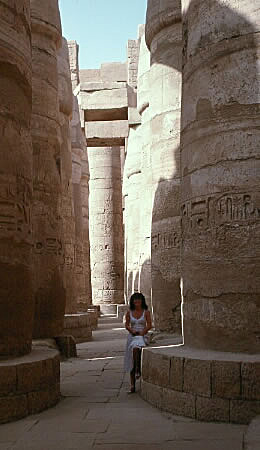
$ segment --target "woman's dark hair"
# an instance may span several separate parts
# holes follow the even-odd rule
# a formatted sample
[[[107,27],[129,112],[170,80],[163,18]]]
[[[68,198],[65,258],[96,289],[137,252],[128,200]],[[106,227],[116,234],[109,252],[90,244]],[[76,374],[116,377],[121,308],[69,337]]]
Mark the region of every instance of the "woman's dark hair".
[[[133,293],[130,299],[130,305],[129,303],[130,310],[135,310],[134,300],[140,299],[142,301],[142,305],[141,305],[143,310],[147,310],[148,308],[145,298],[143,294],[139,292]]]

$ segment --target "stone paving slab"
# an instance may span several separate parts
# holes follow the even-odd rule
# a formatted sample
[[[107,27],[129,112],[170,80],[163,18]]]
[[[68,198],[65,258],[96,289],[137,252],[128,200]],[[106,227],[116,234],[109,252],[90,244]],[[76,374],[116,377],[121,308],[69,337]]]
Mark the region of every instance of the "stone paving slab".
[[[129,378],[123,371],[123,358],[126,336],[125,332],[114,318],[105,318],[100,319],[99,329],[93,333],[93,341],[78,346],[79,358],[66,361],[62,363],[62,391],[63,397],[60,403],[53,408],[15,423],[0,426],[0,450],[87,450],[91,449],[102,450],[236,450],[241,450],[246,427],[227,424],[207,423],[201,423],[194,420],[161,412],[144,401],[138,394],[127,395]]]

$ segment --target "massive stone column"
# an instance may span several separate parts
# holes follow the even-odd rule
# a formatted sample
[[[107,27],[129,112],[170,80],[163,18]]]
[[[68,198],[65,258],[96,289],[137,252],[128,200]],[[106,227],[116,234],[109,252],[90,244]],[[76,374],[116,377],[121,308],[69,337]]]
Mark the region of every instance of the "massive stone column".
[[[127,144],[127,152],[124,170],[124,186],[125,209],[125,249],[126,271],[126,297],[128,300],[134,291],[139,291],[140,288],[139,283],[140,278],[139,274],[140,264],[140,229],[141,225],[140,221],[142,206],[143,208],[140,195],[142,178],[141,177],[141,145],[140,126],[135,126],[130,128],[129,136]]]
[[[61,153],[58,94],[57,50],[61,43],[61,29],[58,0],[31,0],[33,79],[33,104],[32,127],[34,191],[33,216],[34,240],[34,284],[35,306],[34,337],[44,338],[59,335],[62,331],[65,306],[65,294],[63,278],[64,251],[62,237],[62,222],[60,205],[61,195]]]
[[[141,204],[140,200],[141,178],[141,139],[140,130],[141,118],[137,110],[137,88],[138,68],[140,44],[140,36],[135,40],[129,40],[127,45],[128,63],[128,111],[129,135],[126,141],[125,150],[126,154],[124,167],[123,188],[124,216],[124,230],[125,272],[125,297],[127,302],[134,291],[139,291],[140,271],[140,228]],[[142,30],[145,26],[141,26]]]
[[[85,292],[85,286],[83,264],[83,232],[82,199],[81,187],[82,171],[83,143],[83,137],[80,122],[78,101],[76,97],[74,97],[73,115],[71,125],[72,151],[72,172],[73,194],[73,200],[75,219],[75,293],[75,302],[71,312],[77,312],[77,304],[84,300]]]
[[[90,269],[90,249],[89,226],[89,181],[90,177],[88,157],[86,145],[84,145],[84,149],[82,157],[81,189],[82,207],[82,226],[83,248],[83,266],[84,274],[85,290],[85,294],[84,301],[80,305],[80,310],[87,310],[91,306],[92,302],[91,272]]]
[[[75,219],[72,195],[72,159],[71,148],[70,121],[72,117],[73,98],[70,71],[68,47],[66,39],[62,39],[62,46],[58,53],[59,97],[59,107],[60,111],[59,115],[61,131],[61,177],[62,185],[61,208],[64,248],[64,286],[66,290],[66,312],[72,312],[75,294],[75,259],[74,255],[75,243]]]
[[[100,304],[104,311],[106,305],[120,304],[124,303],[123,278],[123,234],[122,211],[122,192],[120,146],[112,146],[114,147],[89,147],[88,152],[90,175],[90,217],[91,257],[93,304]]]
[[[0,358],[22,355],[30,352],[31,347],[33,315],[32,274],[31,248],[32,244],[31,206],[32,198],[32,147],[30,129],[32,99],[30,6],[29,0],[16,0],[11,3],[6,0],[0,0],[0,152],[1,156],[0,171]]]
[[[149,108],[150,114],[150,141],[152,186],[153,192],[153,204],[151,237],[152,241],[151,260],[152,288],[152,299],[155,327],[161,331],[181,332],[181,301],[180,278],[180,125],[181,97],[182,43],[181,0],[148,0],[146,31],[146,42],[151,53]]]
[[[184,326],[185,342],[195,347],[227,351],[259,352],[260,294],[260,264],[259,241],[260,237],[259,188],[260,177],[259,158],[259,104],[259,62],[257,56],[259,41],[259,18],[260,8],[253,2],[229,0],[225,2],[186,0],[183,5],[185,48],[184,54],[181,163],[182,169],[183,275],[184,283]]]
[[[150,98],[150,53],[145,42],[144,27],[140,29],[140,50],[138,68],[137,97],[137,109],[141,117],[141,125],[138,131],[140,138],[140,145],[139,149],[140,155],[141,181],[140,196],[140,202],[142,206],[140,212],[140,235],[139,278],[139,289],[145,296],[149,307],[152,307],[151,300],[152,287],[151,272],[151,232],[152,210],[152,187],[151,168],[150,145],[151,141],[150,128],[150,110],[149,106]]]

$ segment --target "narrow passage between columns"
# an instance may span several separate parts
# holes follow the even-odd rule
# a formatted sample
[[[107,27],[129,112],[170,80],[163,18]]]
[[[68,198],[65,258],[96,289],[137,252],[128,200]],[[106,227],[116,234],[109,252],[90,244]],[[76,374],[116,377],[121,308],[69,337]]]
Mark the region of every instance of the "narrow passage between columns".
[[[123,361],[126,337],[126,333],[121,322],[113,316],[104,316],[100,318],[99,329],[93,333],[93,341],[78,345],[78,358],[68,360],[62,363],[62,381],[61,386],[63,398],[57,406],[47,411],[17,422],[0,426],[0,450],[86,450],[91,449],[106,450],[242,450],[243,438],[247,427],[228,424],[202,423],[190,419],[174,416],[161,412],[141,399],[138,393],[128,396],[128,377],[123,374]]]

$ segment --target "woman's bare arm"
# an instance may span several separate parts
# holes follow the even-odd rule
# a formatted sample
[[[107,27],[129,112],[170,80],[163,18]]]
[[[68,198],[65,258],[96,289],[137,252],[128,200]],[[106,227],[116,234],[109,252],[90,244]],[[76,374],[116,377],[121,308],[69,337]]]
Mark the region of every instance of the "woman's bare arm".
[[[149,311],[147,311],[145,312],[146,322],[146,326],[142,333],[139,333],[144,336],[145,335],[146,335],[148,331],[152,328],[152,324],[151,315]]]

